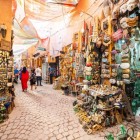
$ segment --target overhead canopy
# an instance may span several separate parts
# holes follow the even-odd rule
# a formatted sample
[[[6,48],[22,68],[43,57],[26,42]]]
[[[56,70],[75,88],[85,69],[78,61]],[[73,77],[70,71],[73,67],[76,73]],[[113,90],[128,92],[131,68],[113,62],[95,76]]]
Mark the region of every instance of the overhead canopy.
[[[77,31],[81,28],[81,24],[78,24],[84,21],[82,20],[87,18],[86,17],[86,16],[81,17],[79,16],[81,11],[86,11],[91,13],[92,15],[92,11],[97,10],[92,8],[92,5],[98,0],[12,0],[13,2],[13,8],[12,8],[15,16],[13,28],[15,37],[14,40],[13,48],[15,53],[24,51],[28,48],[32,46],[38,47],[38,42],[47,51],[49,51],[51,55],[52,55],[59,50],[65,45],[67,45],[72,42],[72,37],[73,33]],[[49,39],[49,44],[48,42]]]
[[[29,0],[13,0],[13,12],[15,12],[15,16],[13,28],[15,37],[13,47],[14,53],[19,52],[19,50],[22,52],[21,50],[25,50],[30,46],[31,46],[35,45],[37,49],[38,42],[42,44],[42,46],[46,48],[47,51],[48,49],[48,43],[45,43],[51,35],[55,34],[58,31],[66,26],[69,21],[68,18],[68,13],[75,8],[78,3],[78,0]]]

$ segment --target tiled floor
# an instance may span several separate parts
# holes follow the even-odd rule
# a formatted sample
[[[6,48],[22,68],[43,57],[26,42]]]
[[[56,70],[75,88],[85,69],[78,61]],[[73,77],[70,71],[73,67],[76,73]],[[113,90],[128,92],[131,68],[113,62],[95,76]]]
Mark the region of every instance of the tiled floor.
[[[10,117],[5,123],[1,124],[0,125],[0,140],[96,140],[98,137],[98,140],[103,140],[105,135],[106,134],[110,132],[114,132],[114,134],[117,134],[118,130],[118,126],[117,126],[113,128],[106,129],[106,131],[104,132],[99,133],[95,135],[87,135],[84,131],[79,123],[77,118],[75,114],[74,113],[72,104],[75,99],[75,98],[62,95],[60,91],[56,91],[51,88],[53,87],[49,85],[45,85],[42,87],[38,87],[38,88],[35,92],[25,93],[21,92],[21,90],[20,83],[16,88],[16,97],[15,104],[16,106],[13,111],[10,115]],[[130,126],[134,125],[137,130],[140,130],[139,128],[140,124],[138,122],[137,125],[139,127],[136,127],[136,124],[131,123],[133,124],[129,124]]]

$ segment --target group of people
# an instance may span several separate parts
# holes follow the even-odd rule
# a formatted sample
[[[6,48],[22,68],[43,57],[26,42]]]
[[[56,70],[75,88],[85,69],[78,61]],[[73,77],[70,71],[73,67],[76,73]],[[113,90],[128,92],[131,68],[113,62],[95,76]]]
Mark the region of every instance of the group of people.
[[[40,68],[39,67],[35,69],[31,69],[31,70],[30,74],[27,69],[25,68],[27,67],[24,67],[19,70],[16,68],[15,67],[14,74],[14,82],[18,83],[18,77],[20,78],[22,87],[22,91],[25,92],[27,91],[28,85],[28,81],[30,81],[31,89],[32,91],[34,86],[36,90],[37,86],[42,86],[41,82],[42,80],[42,72]],[[36,83],[37,81],[37,85]]]

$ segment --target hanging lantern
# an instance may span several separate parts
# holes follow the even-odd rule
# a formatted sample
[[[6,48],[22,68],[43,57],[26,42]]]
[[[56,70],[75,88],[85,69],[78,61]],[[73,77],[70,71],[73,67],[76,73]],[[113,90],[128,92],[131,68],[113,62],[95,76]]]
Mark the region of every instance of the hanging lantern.
[[[5,38],[7,33],[7,26],[4,24],[3,23],[0,27],[1,30],[0,30],[3,38]]]

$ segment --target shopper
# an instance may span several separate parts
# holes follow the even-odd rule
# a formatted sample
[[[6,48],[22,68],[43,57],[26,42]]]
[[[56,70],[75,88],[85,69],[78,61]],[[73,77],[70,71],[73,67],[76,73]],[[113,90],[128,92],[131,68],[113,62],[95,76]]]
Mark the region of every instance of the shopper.
[[[14,82],[17,83],[18,83],[19,69],[18,71],[17,67],[15,67],[14,72]]]
[[[54,68],[50,66],[49,69],[50,82],[50,84],[53,84],[53,80],[54,72]]]
[[[19,71],[19,77],[21,81],[21,76],[23,68],[21,67]]]
[[[28,87],[27,84],[27,83],[29,79],[29,73],[26,68],[27,67],[23,67],[23,69],[21,75],[21,80],[22,88],[23,92],[26,92]]]
[[[37,87],[36,84],[36,78],[35,69],[33,69],[31,71],[30,80],[31,90],[33,90],[34,85],[36,90]]]
[[[35,72],[36,74],[37,82],[37,86],[40,86],[38,85],[42,86],[41,82],[42,80],[42,72],[40,68],[38,68],[40,67],[36,68]]]

